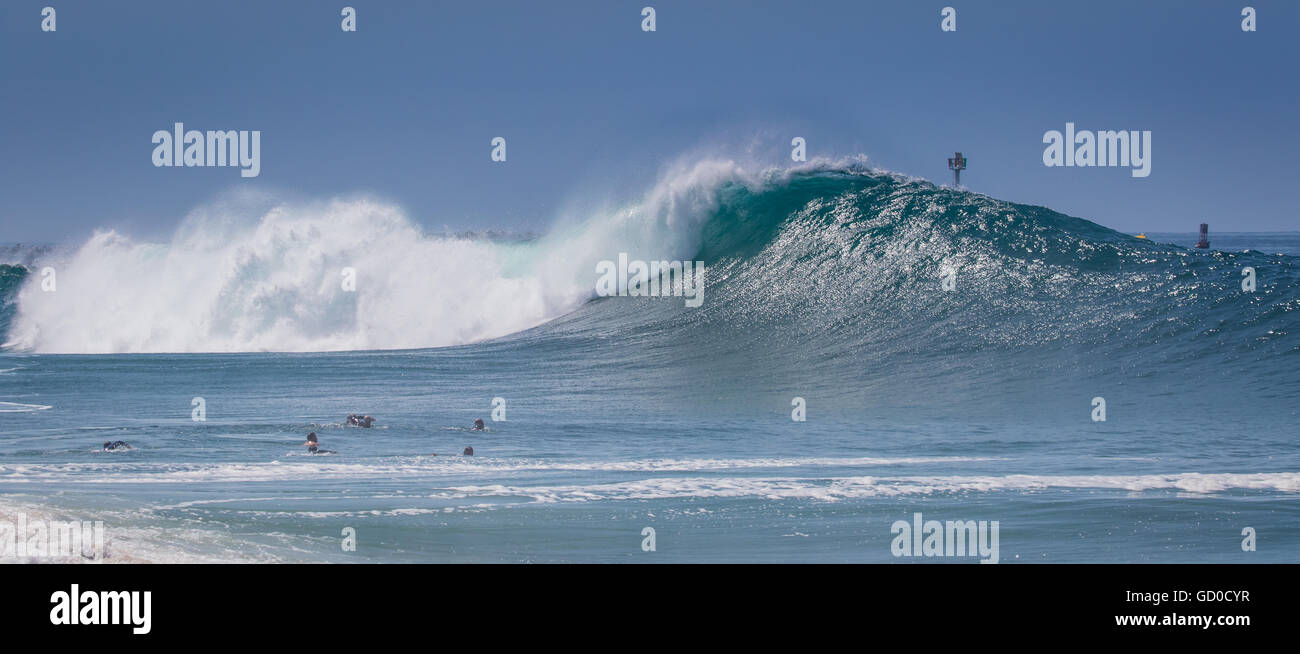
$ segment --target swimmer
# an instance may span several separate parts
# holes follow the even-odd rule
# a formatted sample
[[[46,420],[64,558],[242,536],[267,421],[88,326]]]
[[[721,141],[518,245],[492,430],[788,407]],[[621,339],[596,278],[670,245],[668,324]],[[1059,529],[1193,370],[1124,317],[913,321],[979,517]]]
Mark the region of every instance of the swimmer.
[[[470,446],[466,446],[463,452],[463,456],[472,456],[474,455],[474,451],[472,447]]]
[[[320,450],[317,436],[315,432],[310,432],[307,437],[307,441],[303,444],[308,448],[308,454],[336,454],[337,452],[330,450]]]
[[[111,451],[119,449],[132,449],[130,445],[124,441],[118,440],[119,441],[105,442],[102,447],[104,451]]]
[[[485,431],[486,429],[484,421],[480,418],[476,418],[474,422],[473,431]]]
[[[350,414],[347,418],[347,424],[360,427],[369,428],[375,420],[372,416],[364,415],[366,416],[355,414]]]

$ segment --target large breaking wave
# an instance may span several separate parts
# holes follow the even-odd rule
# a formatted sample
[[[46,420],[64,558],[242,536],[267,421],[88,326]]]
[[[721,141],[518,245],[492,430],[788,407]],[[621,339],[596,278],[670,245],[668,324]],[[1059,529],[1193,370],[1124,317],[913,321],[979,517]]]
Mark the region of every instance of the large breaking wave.
[[[703,161],[668,172],[640,201],[565,220],[544,237],[522,240],[429,235],[395,207],[369,198],[340,199],[320,204],[280,204],[254,212],[225,204],[192,214],[168,243],[149,243],[104,230],[73,251],[44,255],[57,274],[57,292],[43,292],[40,277],[17,265],[0,268],[4,304],[0,318],[7,350],[68,353],[298,351],[425,348],[469,343],[506,336],[569,315],[546,329],[548,334],[639,329],[650,339],[689,330],[696,343],[759,357],[795,346],[805,360],[818,362],[870,350],[884,357],[983,353],[1028,345],[1081,346],[1113,352],[1139,347],[1176,363],[1213,349],[1218,359],[1251,361],[1300,351],[1294,336],[1300,311],[1300,269],[1294,256],[1198,251],[1144,241],[1048,209],[1009,203],[847,163],[750,172],[731,162]],[[681,302],[617,297],[593,302],[596,263],[623,253],[645,260],[698,259],[709,265],[705,306],[687,310]],[[1240,289],[1241,270],[1255,266],[1260,281],[1255,294]],[[356,269],[356,292],[342,288],[345,268]],[[939,277],[952,271],[957,290],[944,292]]]
[[[54,270],[54,292],[42,288],[43,276],[15,264],[0,269],[6,307],[4,345],[7,349],[51,353],[310,351],[425,348],[469,343],[520,331],[572,310],[592,295],[594,263],[616,242],[625,249],[639,243],[689,257],[689,229],[679,229],[680,221],[708,215],[703,203],[717,183],[703,181],[712,167],[701,166],[660,186],[629,211],[565,222],[540,239],[428,235],[397,207],[369,198],[340,199],[318,204],[277,204],[264,209],[261,202],[225,201],[190,215],[168,243],[142,242],[110,230],[98,232],[72,252],[47,254],[39,264]],[[344,275],[356,280],[349,289]]]

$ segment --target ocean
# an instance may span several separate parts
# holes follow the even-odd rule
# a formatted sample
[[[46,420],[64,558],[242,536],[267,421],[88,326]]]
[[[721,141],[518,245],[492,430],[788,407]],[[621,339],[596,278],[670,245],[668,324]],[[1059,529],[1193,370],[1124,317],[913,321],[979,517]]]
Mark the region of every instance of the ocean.
[[[1211,250],[1193,250],[1196,234],[1149,234],[1145,241],[1082,219],[842,162],[751,172],[729,162],[704,161],[673,170],[635,202],[573,208],[541,237],[431,235],[391,204],[360,196],[318,203],[222,202],[195,211],[168,241],[139,240],[107,229],[78,244],[0,247],[0,524],[39,520],[102,520],[109,562],[974,562],[979,556],[897,556],[897,523],[922,520],[997,522],[998,562],[1292,562],[1300,552],[1300,233],[1210,233]],[[597,264],[620,257],[703,262],[707,267],[703,303],[691,308],[679,297],[597,297]],[[310,431],[331,454],[308,454],[303,442]],[[377,418],[369,429],[345,424],[353,412]],[[121,440],[132,447],[104,452],[102,443]]]

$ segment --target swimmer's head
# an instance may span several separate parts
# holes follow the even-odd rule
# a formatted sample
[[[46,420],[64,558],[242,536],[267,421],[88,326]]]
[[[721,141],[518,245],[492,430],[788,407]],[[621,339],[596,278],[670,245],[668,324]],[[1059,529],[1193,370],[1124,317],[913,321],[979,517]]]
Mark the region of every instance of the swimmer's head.
[[[464,449],[463,454],[465,456],[472,456],[474,455],[474,451],[472,447],[468,446]]]
[[[476,418],[474,422],[475,428],[480,429],[484,429],[485,425],[484,421],[480,418]]]
[[[312,432],[307,435],[307,440],[314,443],[317,442],[317,436],[315,432]]]

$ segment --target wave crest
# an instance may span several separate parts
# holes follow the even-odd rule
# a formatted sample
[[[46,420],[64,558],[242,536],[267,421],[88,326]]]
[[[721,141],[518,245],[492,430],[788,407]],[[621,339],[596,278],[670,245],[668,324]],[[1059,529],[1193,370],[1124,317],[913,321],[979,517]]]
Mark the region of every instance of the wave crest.
[[[735,346],[748,341],[814,344],[827,357],[863,351],[906,354],[908,341],[937,343],[941,350],[961,352],[1026,344],[1107,342],[1124,333],[1126,346],[1184,336],[1238,349],[1268,343],[1264,355],[1286,349],[1277,341],[1300,328],[1300,267],[1294,257],[1266,257],[1257,253],[1198,252],[1147,242],[1040,207],[1019,205],[867,168],[864,160],[816,161],[787,169],[747,169],[731,160],[702,160],[672,166],[638,202],[584,212],[540,238],[523,240],[427,235],[397,207],[365,197],[310,204],[280,204],[253,211],[239,203],[214,205],[190,216],[168,243],[147,243],[102,230],[70,254],[47,256],[57,273],[57,292],[44,292],[38,275],[9,272],[23,284],[9,311],[8,349],[66,353],[300,351],[428,348],[469,343],[513,334],[574,311],[594,296],[595,264],[627,252],[631,260],[703,260],[709,267],[707,305],[683,317],[680,303],[598,302],[575,314],[567,327],[613,329],[626,323],[686,326]],[[1243,265],[1268,269],[1254,295],[1235,291]],[[957,293],[941,293],[939,277],[948,269],[957,273]],[[345,289],[343,275],[355,269],[356,291]]]

